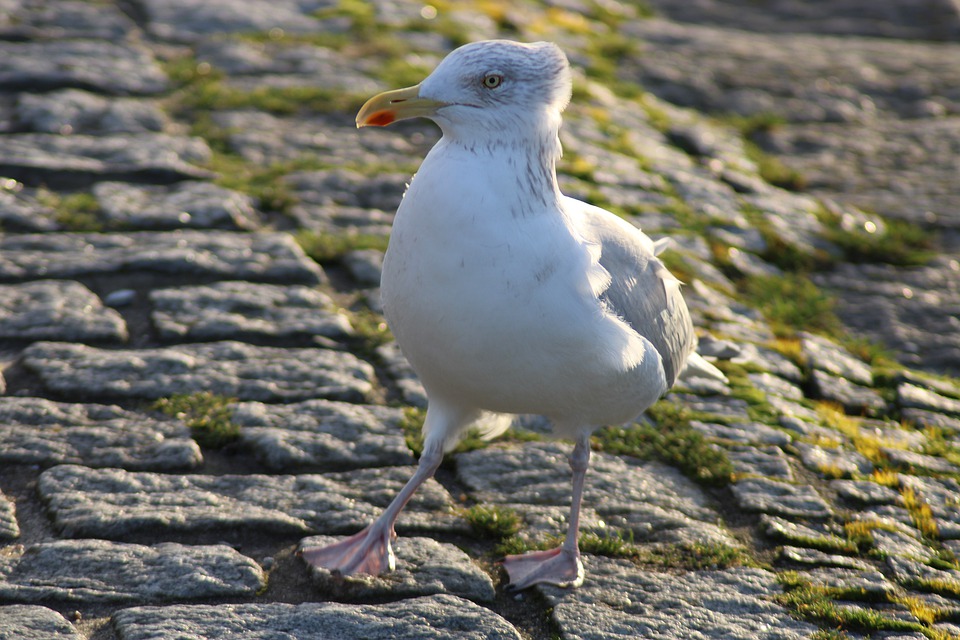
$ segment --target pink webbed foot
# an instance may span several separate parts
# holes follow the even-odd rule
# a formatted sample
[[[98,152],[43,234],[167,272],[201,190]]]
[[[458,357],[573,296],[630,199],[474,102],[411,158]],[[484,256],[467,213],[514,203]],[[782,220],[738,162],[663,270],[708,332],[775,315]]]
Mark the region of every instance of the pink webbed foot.
[[[509,589],[518,591],[539,583],[552,584],[561,587],[575,588],[580,586],[584,579],[584,571],[579,552],[565,549],[562,547],[551,550],[532,552],[520,555],[508,555],[502,563],[510,579]]]
[[[391,530],[380,527],[371,526],[354,535],[327,546],[308,547],[302,550],[302,557],[311,566],[337,572],[346,575],[363,574],[376,576],[386,571],[395,569],[395,558],[390,540],[396,535]]]

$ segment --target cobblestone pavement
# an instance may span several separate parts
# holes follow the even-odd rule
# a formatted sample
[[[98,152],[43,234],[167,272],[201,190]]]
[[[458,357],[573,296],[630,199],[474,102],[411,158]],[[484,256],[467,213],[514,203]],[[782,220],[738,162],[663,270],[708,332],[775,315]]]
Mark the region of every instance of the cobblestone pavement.
[[[439,0],[0,0],[0,614],[0,638],[114,640],[196,638],[374,638],[943,639],[960,637],[960,57],[958,6],[950,0],[810,3],[798,0],[483,2]],[[397,571],[378,579],[348,579],[307,569],[297,549],[360,529],[412,473],[424,395],[380,317],[376,284],[393,213],[409,177],[439,134],[424,121],[357,132],[354,111],[371,92],[415,83],[455,45],[490,37],[556,40],[576,68],[575,95],[564,125],[563,189],[625,215],[652,236],[677,239],[669,255],[701,332],[700,351],[727,372],[728,386],[694,379],[675,389],[638,424],[598,431],[584,505],[586,583],[577,591],[542,588],[506,594],[498,557],[550,541],[562,532],[569,496],[568,443],[550,441],[534,416],[495,444],[466,442],[420,492],[398,523]]]

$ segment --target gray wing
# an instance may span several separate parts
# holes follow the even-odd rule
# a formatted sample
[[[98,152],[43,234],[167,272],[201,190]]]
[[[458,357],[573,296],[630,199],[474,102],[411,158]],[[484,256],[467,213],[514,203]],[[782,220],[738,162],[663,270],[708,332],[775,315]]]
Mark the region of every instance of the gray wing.
[[[696,345],[696,338],[689,312],[679,290],[679,282],[655,255],[654,243],[643,233],[625,221],[602,209],[568,198],[567,203],[578,208],[583,217],[581,230],[585,240],[598,244],[601,249],[599,263],[611,274],[612,282],[601,297],[611,310],[625,320],[632,328],[651,342],[661,355],[667,382],[672,386]]]

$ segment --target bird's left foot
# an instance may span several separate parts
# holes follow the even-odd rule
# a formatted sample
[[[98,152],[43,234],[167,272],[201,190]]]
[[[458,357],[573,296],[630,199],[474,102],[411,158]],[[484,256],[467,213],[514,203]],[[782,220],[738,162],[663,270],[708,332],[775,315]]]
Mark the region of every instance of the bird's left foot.
[[[520,555],[507,555],[502,563],[510,578],[509,589],[519,591],[539,583],[552,584],[561,587],[575,588],[580,586],[584,579],[584,571],[579,552],[565,549],[561,547],[552,550],[532,552]]]
[[[311,566],[337,572],[346,575],[362,574],[376,576],[386,571],[394,571],[395,563],[391,540],[394,536],[391,528],[386,528],[373,524],[357,534],[330,545],[322,547],[309,547],[302,550],[302,557]]]

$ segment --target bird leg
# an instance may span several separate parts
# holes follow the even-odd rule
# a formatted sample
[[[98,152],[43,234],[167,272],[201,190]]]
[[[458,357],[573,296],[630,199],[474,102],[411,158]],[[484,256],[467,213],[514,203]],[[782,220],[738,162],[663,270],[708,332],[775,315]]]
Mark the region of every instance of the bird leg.
[[[562,587],[577,588],[583,583],[584,571],[580,558],[578,543],[580,512],[586,471],[588,467],[590,455],[589,432],[584,432],[577,440],[569,460],[573,475],[573,486],[569,524],[565,540],[560,547],[545,551],[532,552],[520,555],[509,555],[502,561],[510,579],[509,589],[518,591],[538,583],[553,584]]]
[[[327,546],[308,547],[302,550],[302,556],[307,563],[315,567],[338,572],[344,575],[363,574],[376,576],[385,571],[395,569],[395,558],[391,543],[396,537],[394,526],[400,513],[420,486],[434,475],[443,457],[442,446],[438,444],[424,449],[416,472],[390,504],[376,520],[359,533]]]

